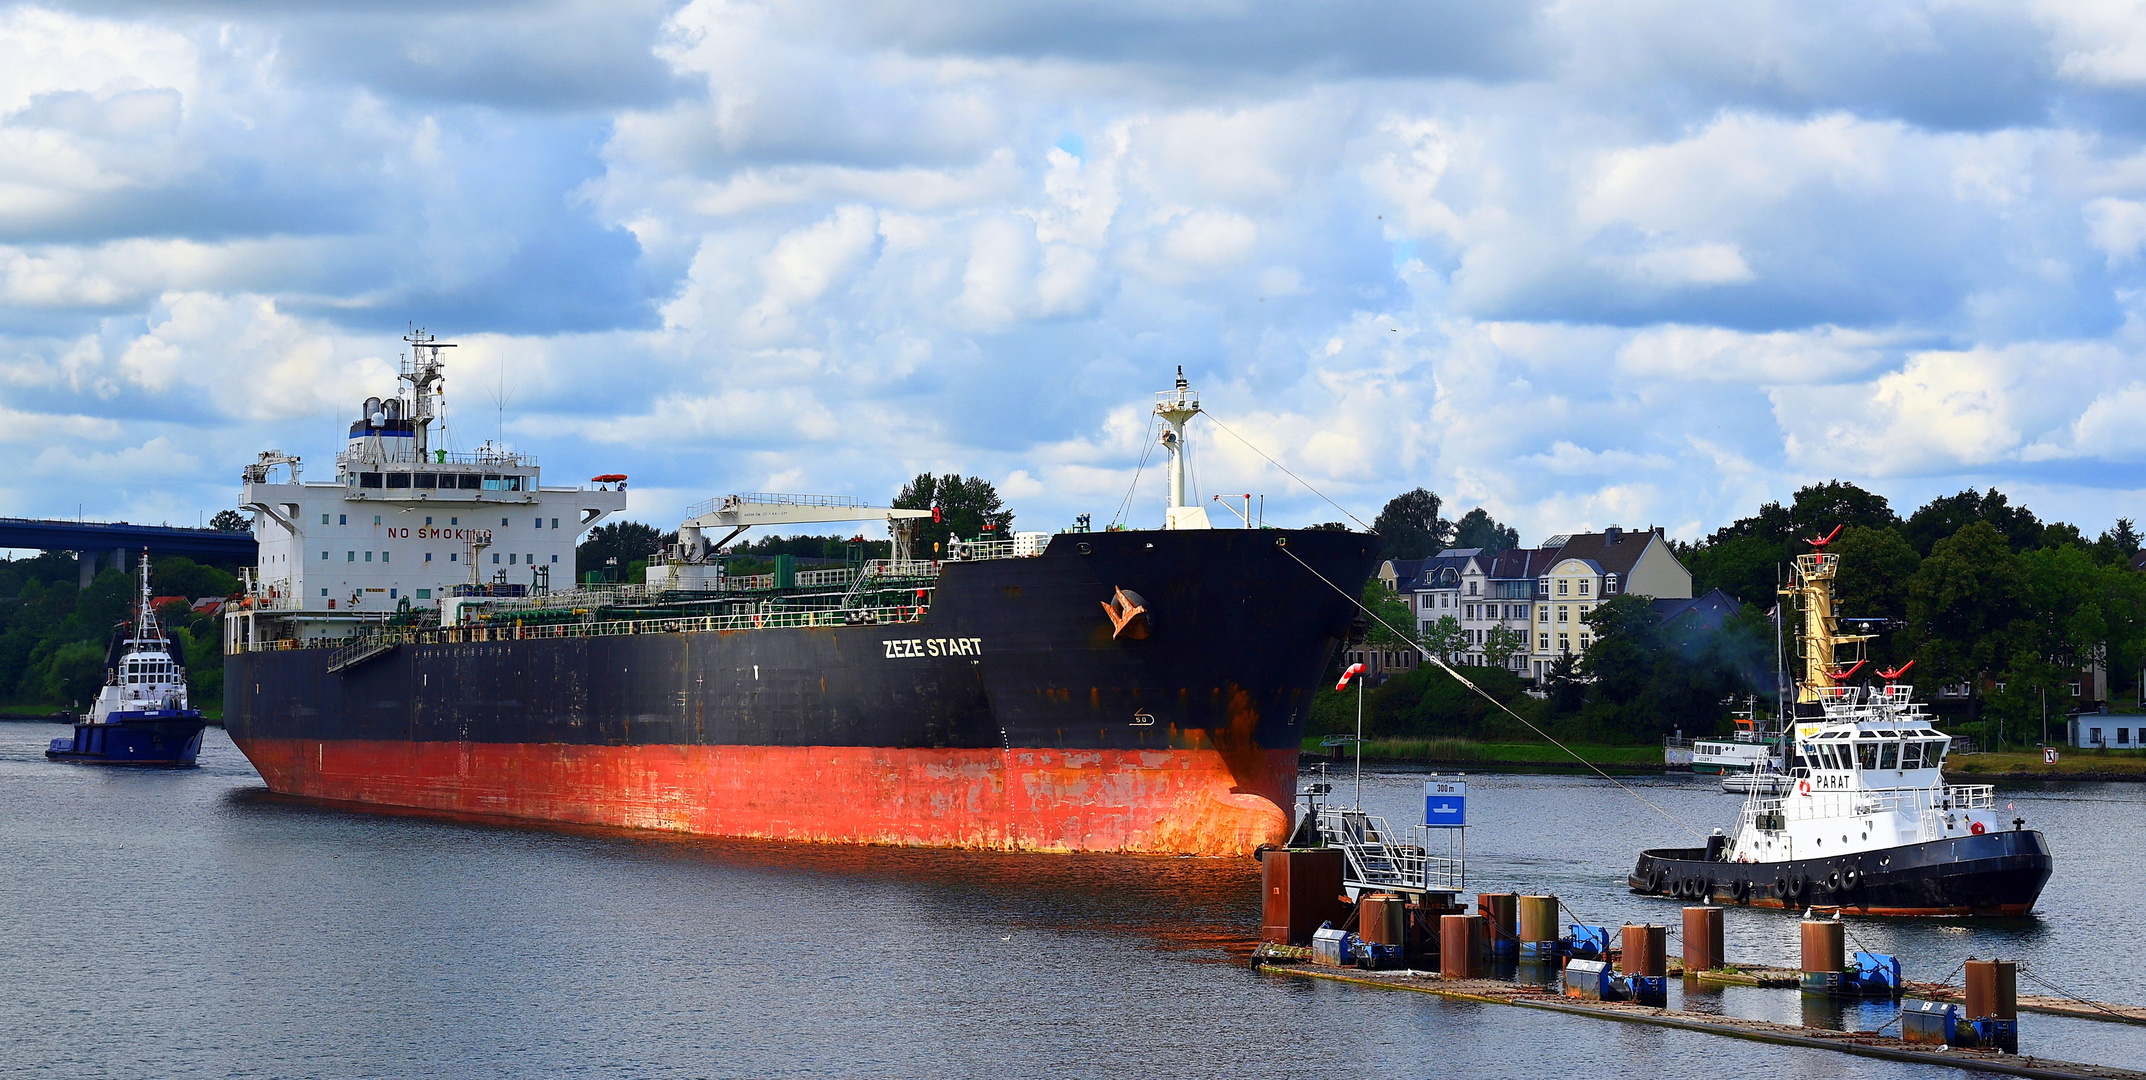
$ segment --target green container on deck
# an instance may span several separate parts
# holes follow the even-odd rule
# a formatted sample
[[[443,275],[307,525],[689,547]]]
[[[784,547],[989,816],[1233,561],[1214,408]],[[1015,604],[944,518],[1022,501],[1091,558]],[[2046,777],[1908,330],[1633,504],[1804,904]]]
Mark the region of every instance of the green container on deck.
[[[774,557],[774,586],[778,589],[789,589],[795,587],[796,570],[795,555],[777,553]]]

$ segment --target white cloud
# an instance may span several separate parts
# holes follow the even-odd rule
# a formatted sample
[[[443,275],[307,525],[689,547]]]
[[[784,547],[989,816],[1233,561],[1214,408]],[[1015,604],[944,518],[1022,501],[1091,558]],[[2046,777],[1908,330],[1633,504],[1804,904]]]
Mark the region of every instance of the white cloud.
[[[2146,19],[2125,6],[1691,4],[1682,0],[1574,0],[1535,10],[1416,3],[1307,14],[1286,4],[1081,6],[1068,12],[698,0],[675,8],[559,1],[466,13],[160,8],[94,18],[29,6],[0,12],[0,415],[0,466],[35,477],[42,438],[58,471],[125,467],[153,438],[169,439],[164,489],[223,506],[234,464],[268,444],[324,456],[356,400],[391,389],[405,319],[459,341],[449,379],[453,438],[511,438],[568,475],[591,453],[632,474],[651,514],[720,490],[790,483],[882,495],[923,467],[997,477],[1026,523],[1116,510],[1148,445],[1145,400],[1182,362],[1221,421],[1366,518],[1393,492],[1422,484],[1540,534],[1658,520],[1695,533],[1828,475],[1916,490],[1997,483],[2101,514],[2108,464],[2133,462],[2146,266],[2146,157],[2118,121],[2146,90]],[[1272,520],[1332,520],[1343,515],[1218,428],[1199,443],[1203,490],[1266,492]],[[1152,466],[1128,505],[1150,523],[1160,499]],[[60,498],[58,479],[26,481],[10,499]]]

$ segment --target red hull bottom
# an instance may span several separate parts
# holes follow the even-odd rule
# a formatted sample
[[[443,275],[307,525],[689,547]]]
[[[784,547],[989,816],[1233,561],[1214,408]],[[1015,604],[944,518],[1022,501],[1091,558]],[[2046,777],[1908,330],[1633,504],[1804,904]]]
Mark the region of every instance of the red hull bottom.
[[[1237,855],[1286,840],[1298,758],[1296,749],[1225,755],[1211,748],[1158,751],[1012,749],[984,750],[662,745],[630,746],[376,742],[248,738],[238,744],[274,792],[309,798],[710,835],[822,842],[1025,850]]]

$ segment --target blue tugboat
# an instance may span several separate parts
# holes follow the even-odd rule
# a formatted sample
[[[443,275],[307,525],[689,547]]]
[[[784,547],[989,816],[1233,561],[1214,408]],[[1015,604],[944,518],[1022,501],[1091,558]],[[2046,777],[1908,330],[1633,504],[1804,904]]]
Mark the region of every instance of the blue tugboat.
[[[148,557],[141,559],[141,589],[138,615],[132,627],[116,631],[107,651],[107,679],[88,714],[76,724],[72,739],[54,739],[45,753],[49,759],[92,764],[191,766],[196,763],[206,722],[198,711],[189,708],[184,668],[172,655],[171,645],[159,626],[151,605]]]

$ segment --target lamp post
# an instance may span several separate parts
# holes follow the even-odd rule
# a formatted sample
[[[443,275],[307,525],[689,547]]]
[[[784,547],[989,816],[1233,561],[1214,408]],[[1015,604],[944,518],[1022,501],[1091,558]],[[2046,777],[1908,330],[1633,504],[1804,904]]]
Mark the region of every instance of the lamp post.
[[[1355,744],[1355,800],[1352,808],[1361,809],[1361,751],[1363,727],[1363,698],[1364,688],[1363,681],[1359,678],[1365,671],[1365,665],[1361,663],[1354,663],[1345,670],[1336,686],[1337,691],[1345,691],[1352,679],[1356,680],[1358,695],[1357,722]]]

